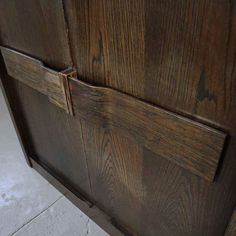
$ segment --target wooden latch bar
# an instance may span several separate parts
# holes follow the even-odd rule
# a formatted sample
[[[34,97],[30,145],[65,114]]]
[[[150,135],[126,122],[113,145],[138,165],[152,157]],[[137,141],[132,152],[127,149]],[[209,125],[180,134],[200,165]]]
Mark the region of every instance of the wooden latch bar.
[[[61,72],[58,72],[44,66],[42,62],[36,59],[27,56],[23,54],[10,49],[4,47],[0,47],[8,73],[12,77],[20,81],[30,87],[47,96],[50,102],[61,108],[65,110],[68,114],[73,115],[73,111],[72,106],[70,93],[68,83],[68,77],[73,76],[77,78],[76,71],[71,68],[65,70]]]

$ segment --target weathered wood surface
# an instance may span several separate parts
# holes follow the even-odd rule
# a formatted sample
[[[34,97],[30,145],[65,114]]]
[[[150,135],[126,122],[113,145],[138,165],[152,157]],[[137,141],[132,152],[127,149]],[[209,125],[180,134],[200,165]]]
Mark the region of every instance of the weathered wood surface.
[[[29,133],[25,140],[31,144],[31,152],[35,159],[39,160],[63,178],[63,183],[68,182],[110,216],[117,227],[126,229],[131,235],[152,236],[197,236],[201,235],[214,236],[223,236],[236,203],[236,160],[235,156],[236,144],[236,95],[236,52],[236,1],[208,0],[185,1],[133,0],[106,1],[102,0],[70,0],[66,1],[56,0],[1,0],[0,5],[0,18],[1,44],[20,51],[44,62],[48,67],[59,71],[72,66],[76,66],[81,79],[89,83],[110,87],[164,108],[224,130],[230,135],[227,144],[215,182],[206,181],[172,162],[154,153],[116,131],[109,131],[98,125],[92,125],[83,119],[66,115],[64,111],[49,103],[47,98],[8,76],[4,80],[12,99],[11,103],[14,108],[14,116],[23,123],[24,131]],[[64,12],[67,23],[65,27]]]
[[[236,6],[235,1],[210,0],[182,1],[168,0],[164,1],[154,0],[122,0],[116,1],[92,0],[88,1],[78,0],[69,0],[64,2],[68,24],[72,58],[81,78],[87,82],[113,88],[140,98],[145,101],[158,105],[172,111],[176,111],[196,120],[219,127],[229,133],[229,137],[225,151],[218,170],[217,181],[210,183],[173,163],[115,132],[109,132],[100,127],[91,127],[85,119],[82,123],[82,134],[87,157],[93,195],[97,205],[111,215],[119,226],[124,227],[135,235],[190,236],[206,235],[211,236],[222,236],[236,203],[236,190],[235,186],[236,176],[235,140],[236,120],[236,69],[235,61],[236,49]]]
[[[77,114],[91,123],[96,123],[105,128],[115,130],[120,133],[133,138],[153,152],[172,161],[177,164],[208,180],[213,181],[218,165],[223,148],[226,135],[222,132],[216,130],[201,124],[141,101],[135,98],[121,93],[109,88],[97,87],[84,83],[76,79],[70,79],[71,89],[66,93],[65,88],[67,78],[59,75],[60,73],[44,67],[42,62],[7,48],[1,47],[2,52],[6,66],[9,75],[36,90],[48,96],[50,101],[69,112],[67,96],[65,95],[71,93],[74,108]]]
[[[47,96],[50,101],[54,104],[62,108],[68,113],[72,115],[72,109],[70,95],[68,89],[67,76],[61,72],[57,72],[44,66],[42,62],[38,60],[18,52],[4,47],[0,47],[8,73],[9,75],[30,87]]]
[[[63,183],[67,182],[90,200],[91,200],[91,191],[86,158],[83,148],[83,142],[80,125],[80,120],[68,115],[61,109],[50,102],[48,102],[48,98],[35,90],[15,79],[5,74],[3,82],[9,94],[11,104],[14,114],[18,122],[22,124],[22,135],[24,143],[28,144],[30,156],[34,156],[35,159],[39,160],[63,179]],[[49,1],[45,0],[32,0],[12,1],[4,0],[0,2],[0,19],[1,45],[16,50],[45,62],[45,66],[55,69],[55,71],[62,71],[66,68],[70,68],[72,65],[63,8],[63,4],[61,0],[53,0]]]
[[[226,134],[206,126],[152,105],[135,98],[116,91],[112,89],[108,88],[92,86],[76,79],[70,79],[69,82],[75,115],[78,115],[85,119],[87,122],[94,123],[106,129],[115,131],[128,137],[131,137],[141,145],[146,147],[153,152],[202,177],[208,180],[213,181],[225,141]]]

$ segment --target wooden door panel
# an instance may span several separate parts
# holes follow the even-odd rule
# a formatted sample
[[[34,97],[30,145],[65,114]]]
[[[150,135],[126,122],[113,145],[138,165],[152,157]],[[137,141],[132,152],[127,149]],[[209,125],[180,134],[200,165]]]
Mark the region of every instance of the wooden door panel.
[[[47,98],[20,82],[15,81],[13,78],[8,77],[4,80],[9,84],[9,89],[15,89],[11,93],[13,106],[20,106],[21,115],[20,119],[24,122],[23,126],[27,132],[25,140],[30,143],[32,157],[41,163],[48,166],[52,171],[75,188],[85,195],[90,196],[90,187],[86,159],[84,153],[81,133],[80,120],[73,119],[62,110],[49,103]],[[42,61],[51,68],[62,70],[67,68],[72,65],[65,21],[62,1],[55,0],[51,1],[38,0],[30,1],[24,0],[19,2],[20,1],[0,1],[0,8],[1,44],[17,50]]]
[[[71,0],[66,2],[65,6],[74,62],[78,70],[79,77],[87,82],[110,87],[135,96],[209,125],[226,131],[230,136],[221,160],[217,178],[214,183],[210,183],[165,160],[134,142],[128,141],[116,132],[103,131],[98,128],[91,129],[85,121],[83,125],[83,132],[89,165],[93,195],[99,206],[111,215],[120,227],[124,227],[136,235],[223,235],[234,205],[236,197],[236,189],[232,187],[236,177],[235,171],[236,163],[233,157],[235,148],[234,133],[236,123],[233,118],[235,114],[235,98],[231,95],[235,94],[234,71],[235,37],[233,32],[234,26],[235,10],[234,3],[229,4],[223,1],[200,0],[196,1],[122,1],[91,1]],[[222,87],[229,92],[222,96]]]
[[[115,131],[138,142],[142,146],[146,147],[153,152],[200,176],[210,181],[213,181],[224,145],[226,134],[183,117],[177,115],[173,113],[141,101],[135,98],[108,88],[91,86],[76,79],[69,79],[69,84],[74,111],[75,115],[81,116],[89,122],[98,124],[106,129]]]
[[[89,181],[86,160],[83,151],[83,144],[81,135],[80,120],[78,119],[74,119],[59,108],[49,102],[47,98],[21,83],[14,82],[17,89],[16,92],[21,102],[21,108],[25,119],[26,127],[29,131],[30,139],[32,147],[32,157],[52,170],[56,175],[60,177],[82,194],[90,194]],[[29,98],[33,101],[29,103]]]
[[[112,87],[135,96],[142,97],[144,96],[144,23],[144,0],[116,1],[104,1],[92,0],[88,1],[78,0],[65,1],[65,10],[68,22],[69,35],[71,44],[73,61],[78,71],[80,76],[88,82]]]
[[[235,91],[235,53],[236,48],[235,46],[236,36],[235,32],[236,22],[236,14],[235,1],[223,1],[219,0],[215,1],[208,0],[186,1],[159,1],[151,0],[146,2],[146,16],[145,65],[146,99],[153,102],[175,109],[217,124],[228,127],[232,120],[236,100],[231,98]]]
[[[39,93],[43,94],[48,97],[48,100],[55,105],[59,107],[68,113],[68,114],[73,115],[72,107],[72,103],[69,89],[68,78],[72,76],[77,78],[76,72],[71,68],[58,72],[47,67],[41,61],[23,54],[11,49],[4,47],[0,47],[8,75],[39,92]]]
[[[91,83],[98,85],[109,86],[117,89],[121,86],[133,92],[132,95],[141,97],[144,95],[143,64],[143,55],[144,41],[141,39],[145,36],[142,31],[139,19],[143,20],[143,9],[143,1],[99,1],[95,0],[91,1],[71,0],[65,2],[65,10],[68,21],[69,36],[72,48],[72,57],[75,65],[79,73],[79,78]],[[143,200],[142,193],[142,171],[143,147],[122,136],[118,132],[106,131],[97,126],[91,127],[87,122],[83,122],[82,127],[86,153],[88,159],[93,197],[99,207],[111,216],[114,224],[118,227],[135,234],[141,233],[138,228],[142,219],[141,215],[142,213],[141,205]],[[128,14],[134,5],[137,14]],[[131,44],[134,39],[137,44]],[[131,51],[129,47],[136,47]],[[131,72],[133,80],[130,79]],[[127,17],[132,17],[132,21]],[[132,29],[136,29],[135,33]]]
[[[81,81],[90,82],[89,86],[82,82],[79,87],[78,81],[70,80],[70,87],[74,101],[75,117],[68,116],[63,110],[48,102],[48,98],[8,76],[4,80],[8,88],[15,90],[11,94],[12,105],[19,107],[26,138],[30,140],[31,153],[38,162],[45,165],[96,204],[111,217],[113,224],[122,229],[129,235],[166,236],[219,236],[223,235],[236,204],[236,161],[235,157],[236,139],[235,135],[236,125],[235,119],[236,111],[235,57],[236,53],[236,14],[234,1],[210,0],[183,1],[141,0],[110,0],[83,0],[53,1],[39,0],[7,1],[0,1],[1,44],[43,61],[49,68],[60,71],[74,65]],[[206,180],[171,162],[171,158],[165,159],[156,145],[156,135],[151,139],[152,143],[147,145],[149,135],[154,131],[156,119],[150,110],[137,110],[142,103],[138,98],[150,104],[151,110],[155,112],[155,107],[161,107],[159,111],[168,110],[168,114],[176,114],[177,120],[181,117],[185,128],[187,121],[205,127],[210,126],[209,130],[219,132],[221,148],[226,134],[228,138],[221,156],[222,148],[218,150],[217,165],[211,166],[209,175],[206,163],[212,158],[212,153],[207,152],[199,166],[200,172],[207,176]],[[137,129],[139,120],[129,123],[122,112],[129,114],[131,106],[138,119],[143,113],[146,119],[141,131]],[[98,97],[103,98],[101,107],[108,113],[104,114],[96,111]],[[203,145],[219,148],[219,139],[214,139],[212,143]],[[111,97],[116,97],[116,103],[108,106],[105,102]],[[121,126],[114,129],[110,119],[111,112],[116,125],[122,122]],[[135,101],[129,108],[130,97],[122,93],[130,94]],[[187,140],[183,140],[184,147],[192,149]],[[110,88],[103,89],[90,86],[95,84]],[[168,126],[166,116],[160,128]],[[170,144],[168,156],[173,151]],[[173,140],[174,134],[170,132],[170,136]],[[84,100],[84,107],[79,103]],[[194,157],[189,153],[189,160]],[[137,134],[132,131],[134,126]]]
[[[28,1],[30,0],[14,1],[16,0],[10,1],[4,0],[0,2],[1,10],[0,20],[1,30],[1,41],[2,45],[21,51],[28,55],[30,55],[41,60],[53,68],[62,69],[69,67],[72,63],[70,56],[70,52],[68,44],[67,31],[65,23],[63,7],[62,1],[54,0],[50,1],[38,0]]]

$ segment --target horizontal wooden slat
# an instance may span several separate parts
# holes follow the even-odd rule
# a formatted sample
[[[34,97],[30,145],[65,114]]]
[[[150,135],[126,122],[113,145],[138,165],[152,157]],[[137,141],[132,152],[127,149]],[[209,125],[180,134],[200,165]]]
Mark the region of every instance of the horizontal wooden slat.
[[[221,154],[226,136],[226,134],[222,132],[165,110],[149,104],[138,99],[109,88],[99,87],[92,86],[76,79],[69,79],[70,90],[72,95],[73,107],[75,114],[81,116],[88,122],[95,123],[105,128],[112,129],[134,139],[155,153],[174,162],[178,165],[210,181],[213,181]]]
[[[209,181],[213,181],[224,145],[226,134],[215,129],[155,106],[143,101],[110,88],[99,87],[90,85],[75,78],[75,74],[70,72],[60,73],[49,69],[44,66],[42,62],[9,49],[1,47],[2,52],[7,69],[9,75],[33,88],[49,97],[49,100],[64,109],[71,114],[74,109],[74,113],[92,124],[96,124],[104,128],[114,130],[130,138],[134,139],[139,143],[158,155],[167,159]],[[70,106],[72,100],[73,107]]]
[[[61,72],[57,72],[48,68],[44,66],[42,62],[33,58],[27,56],[23,54],[10,49],[4,47],[0,47],[8,73],[9,75],[25,84],[34,89],[47,96],[51,102],[65,110],[68,113],[72,114],[71,104],[70,97],[68,94],[67,74]]]

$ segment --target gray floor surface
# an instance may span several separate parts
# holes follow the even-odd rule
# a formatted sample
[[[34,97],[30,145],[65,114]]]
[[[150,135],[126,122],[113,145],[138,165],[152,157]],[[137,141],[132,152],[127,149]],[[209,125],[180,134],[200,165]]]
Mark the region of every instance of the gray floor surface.
[[[26,164],[24,157],[12,123],[0,88],[0,236],[109,236],[103,230],[84,214],[43,178],[33,169],[29,168]]]

